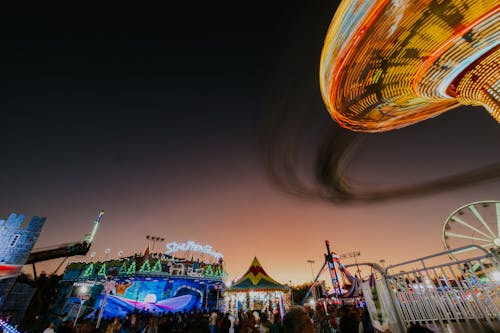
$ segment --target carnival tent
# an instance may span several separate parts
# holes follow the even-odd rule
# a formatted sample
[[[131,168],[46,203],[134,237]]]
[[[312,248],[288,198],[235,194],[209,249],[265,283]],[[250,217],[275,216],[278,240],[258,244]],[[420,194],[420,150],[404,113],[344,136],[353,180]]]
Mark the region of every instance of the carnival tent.
[[[233,311],[233,312],[241,309],[246,310],[266,310],[279,309],[283,312],[288,306],[288,296],[290,289],[289,287],[281,284],[268,275],[256,257],[255,256],[247,272],[227,289],[224,295],[226,309]]]

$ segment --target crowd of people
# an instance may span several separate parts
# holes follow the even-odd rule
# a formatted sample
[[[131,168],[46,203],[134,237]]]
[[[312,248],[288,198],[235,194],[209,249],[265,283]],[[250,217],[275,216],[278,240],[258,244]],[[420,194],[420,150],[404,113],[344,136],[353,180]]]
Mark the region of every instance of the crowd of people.
[[[52,321],[42,333],[177,333],[181,332],[194,333],[378,333],[372,326],[366,309],[348,305],[338,306],[328,306],[319,306],[314,309],[309,307],[293,307],[282,317],[278,311],[269,312],[251,311],[241,311],[234,315],[228,313],[192,311],[188,312],[169,313],[157,315],[142,311],[138,311],[129,314],[124,317],[104,318],[97,329],[95,320],[81,318],[75,326],[73,321],[66,320],[56,326]],[[427,333],[432,331],[422,326],[414,325],[408,329],[408,333]],[[383,333],[391,333],[387,331]]]

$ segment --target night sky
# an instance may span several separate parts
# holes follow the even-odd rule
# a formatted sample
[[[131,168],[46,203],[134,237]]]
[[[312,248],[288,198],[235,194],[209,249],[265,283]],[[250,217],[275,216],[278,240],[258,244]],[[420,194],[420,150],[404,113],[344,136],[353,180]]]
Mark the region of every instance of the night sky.
[[[223,252],[230,278],[243,274],[255,255],[277,281],[299,283],[312,277],[307,259],[316,259],[315,270],[321,266],[324,239],[330,239],[336,252],[362,251],[360,260],[394,263],[441,251],[441,226],[448,215],[459,206],[475,201],[500,199],[500,179],[419,197],[368,203],[333,203],[310,197],[289,195],[269,177],[267,147],[276,145],[275,137],[300,147],[296,166],[305,177],[313,173],[314,156],[325,132],[342,130],[330,119],[320,97],[318,71],[322,42],[336,6],[334,1],[311,1],[298,4],[287,2],[275,6],[237,3],[232,7],[195,7],[194,3],[162,9],[33,9],[3,14],[1,57],[3,66],[0,93],[1,120],[0,149],[3,159],[0,169],[0,216],[5,217],[12,212],[48,217],[37,248],[80,239],[88,231],[101,208],[106,214],[91,250],[104,259],[104,248],[111,248],[113,257],[122,249],[126,255],[145,250],[147,234],[161,236],[170,241],[195,240]],[[368,135],[350,165],[349,176],[370,185],[389,184],[393,186],[426,180],[499,162],[500,127],[482,108],[462,107],[425,122],[393,132]],[[306,115],[300,126],[305,133],[297,143],[285,129],[287,121],[299,115]],[[58,265],[57,261],[42,265],[47,271]],[[156,244],[156,250],[164,249],[164,244]]]

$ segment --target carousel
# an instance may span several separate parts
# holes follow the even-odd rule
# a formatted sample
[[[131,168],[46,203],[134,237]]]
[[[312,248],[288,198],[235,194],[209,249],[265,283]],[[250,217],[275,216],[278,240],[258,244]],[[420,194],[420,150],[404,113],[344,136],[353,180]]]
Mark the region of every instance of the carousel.
[[[224,293],[224,303],[226,311],[230,311],[232,313],[236,313],[241,310],[274,311],[279,311],[283,314],[289,308],[290,302],[290,288],[277,282],[267,274],[256,257],[255,257],[250,267],[244,275],[230,286]]]

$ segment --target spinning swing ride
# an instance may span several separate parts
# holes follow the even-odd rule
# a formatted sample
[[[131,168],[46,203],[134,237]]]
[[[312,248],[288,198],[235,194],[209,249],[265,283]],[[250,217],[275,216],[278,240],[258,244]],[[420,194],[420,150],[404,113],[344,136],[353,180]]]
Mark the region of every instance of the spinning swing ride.
[[[424,1],[352,0],[342,2],[333,19],[326,37],[320,64],[320,84],[324,101],[332,117],[342,126],[356,131],[369,132],[379,132],[404,127],[435,116],[460,105],[481,105],[500,123],[500,78],[498,70],[500,66],[500,6],[498,1],[484,0],[442,1],[430,0]]]

